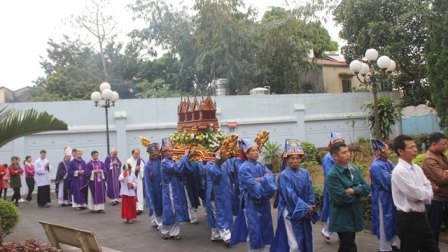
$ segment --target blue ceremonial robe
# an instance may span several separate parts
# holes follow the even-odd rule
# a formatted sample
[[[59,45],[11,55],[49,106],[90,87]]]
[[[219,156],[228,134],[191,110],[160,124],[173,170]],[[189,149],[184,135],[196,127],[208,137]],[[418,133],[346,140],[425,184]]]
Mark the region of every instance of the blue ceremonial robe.
[[[251,249],[258,249],[262,248],[267,244],[271,244],[274,238],[274,233],[271,212],[271,208],[269,200],[274,194],[277,188],[275,182],[275,178],[271,171],[264,165],[256,161],[250,160],[246,160],[239,168],[238,178],[240,183],[240,196],[241,208],[236,219],[232,233],[231,244],[233,245],[239,242],[245,242],[248,234],[249,236]],[[246,210],[247,222],[247,229],[244,228],[246,221],[245,216],[241,213],[243,208]],[[261,183],[254,180],[256,178],[261,178]],[[263,176],[266,172],[269,176]]]
[[[329,214],[330,201],[329,197],[327,193],[325,184],[324,183],[323,202],[323,206],[321,216],[321,220],[322,222],[326,222],[328,218]],[[323,158],[322,160],[322,164],[324,176],[324,181],[328,173],[333,166],[335,162],[333,158],[330,153],[329,151]]]
[[[380,238],[380,231],[379,229],[380,225],[379,206],[378,199],[382,200],[381,201],[383,214],[384,226],[386,237],[387,240],[391,240],[393,236],[397,235],[396,218],[396,209],[393,201],[391,187],[391,173],[395,166],[390,160],[386,160],[382,158],[374,160],[370,168],[371,183],[372,195],[372,228],[371,233],[376,235]]]
[[[161,158],[156,158],[158,159],[154,160],[149,159],[145,164],[144,171],[145,172],[144,179],[146,206],[151,210],[149,215],[151,216],[152,214],[151,212],[154,211],[156,216],[158,217],[162,216],[163,212],[162,199],[162,175]]]
[[[70,193],[73,195],[74,203],[79,204],[83,204],[87,203],[87,186],[86,188],[87,183],[87,179],[85,179],[85,173],[83,174],[79,174],[75,177],[75,173],[80,170],[86,171],[86,165],[85,161],[81,159],[79,160],[75,158],[75,159],[71,160],[68,172],[68,176],[70,185]]]
[[[177,163],[170,158],[164,157],[161,162],[162,168],[162,192],[163,214],[162,223],[164,226],[168,226],[174,224],[176,219],[178,222],[189,221],[188,208],[185,193],[182,181],[185,169],[191,169],[188,158],[185,154]],[[172,190],[173,200],[174,205],[172,205],[170,197],[170,185]]]
[[[239,168],[244,161],[243,159],[239,157],[235,157],[227,160],[226,161],[231,168],[231,177],[230,177],[233,190],[232,206],[233,216],[237,216],[239,211],[240,205],[240,188],[239,184],[238,175]]]
[[[191,161],[190,164],[191,169],[188,169],[184,170],[184,184],[187,190],[187,191],[191,206],[193,208],[197,209],[200,204],[199,198],[205,199],[204,190],[204,189],[202,185],[202,175],[201,170],[202,170],[199,164],[194,161]]]
[[[107,171],[108,171],[108,175],[106,179],[107,183],[107,194],[108,198],[113,199],[117,199],[119,198],[121,185],[118,179],[119,176],[121,172],[122,163],[118,157],[111,157],[111,155],[108,155],[105,160],[104,164]],[[116,160],[118,164],[111,167],[111,163]]]
[[[270,249],[271,252],[277,252],[289,251],[288,241],[285,223],[283,217],[283,213],[286,209],[289,214],[285,217],[290,221],[300,252],[313,252],[312,235],[312,229],[311,222],[315,223],[320,218],[316,211],[312,216],[306,217],[310,205],[315,205],[315,197],[311,179],[308,171],[302,168],[295,170],[288,168],[281,172],[278,181],[278,192],[279,197],[278,212],[278,224],[275,237]]]
[[[206,188],[207,222],[209,227],[214,228],[224,229],[228,229],[232,226],[233,222],[232,205],[232,193],[230,181],[230,174],[229,170],[231,169],[228,165],[228,163],[223,163],[220,168],[217,164],[209,161],[205,167],[206,171]],[[215,216],[213,215],[211,207],[211,201],[215,201]]]
[[[88,182],[88,186],[89,188],[95,205],[100,204],[106,204],[106,182],[105,178],[106,178],[108,173],[103,162],[98,160],[96,161],[92,160],[87,163],[84,176]],[[97,169],[101,169],[102,173],[96,173],[92,172]],[[93,181],[91,179],[93,173]]]

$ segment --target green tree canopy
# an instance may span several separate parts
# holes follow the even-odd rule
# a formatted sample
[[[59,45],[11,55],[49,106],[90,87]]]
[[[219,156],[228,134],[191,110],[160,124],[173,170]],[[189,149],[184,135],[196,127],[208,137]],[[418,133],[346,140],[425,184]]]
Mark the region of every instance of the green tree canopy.
[[[427,20],[429,13],[430,0],[342,0],[333,12],[335,21],[343,27],[339,36],[347,41],[347,45],[341,48],[347,62],[364,57],[366,49],[373,48],[379,49],[380,55],[387,55],[397,63],[397,75],[393,80],[394,85],[402,90],[404,94],[406,105],[416,105],[431,99],[426,81],[427,75],[424,48],[427,37]]]
[[[82,42],[80,39],[72,40],[67,36],[64,36],[64,40],[58,44],[51,39],[48,41],[47,57],[41,57],[41,65],[44,70],[46,77],[40,77],[33,82],[37,85],[30,88],[30,101],[50,101],[89,100],[92,92],[98,90],[99,84],[105,80],[102,64],[101,55],[90,44]],[[106,59],[108,78],[113,90],[117,91],[121,98],[134,98],[134,94],[129,92],[129,88],[135,88],[135,78],[139,76],[142,66],[139,56],[131,46],[125,47],[123,43],[112,43],[105,45],[104,54]]]
[[[141,19],[148,25],[140,30],[135,30],[130,33],[131,37],[150,52],[155,46],[159,46],[179,58],[179,71],[175,85],[176,89],[187,93],[193,91],[193,82],[202,90],[213,80],[219,78],[227,78],[230,82],[230,94],[247,93],[252,87],[270,85],[272,90],[277,93],[285,93],[304,92],[300,85],[299,77],[311,67],[308,58],[310,50],[315,49],[320,55],[322,50],[337,49],[337,45],[329,39],[328,32],[318,23],[307,23],[306,18],[300,21],[304,10],[285,11],[281,8],[274,8],[267,12],[261,22],[256,21],[256,13],[251,7],[246,8],[242,0],[215,0],[211,1],[197,0],[192,8],[184,7],[175,9],[164,1],[160,0],[141,0],[131,6],[136,18]],[[306,10],[316,9],[308,4]]]
[[[428,40],[426,46],[426,53],[428,70],[429,88],[430,86],[432,101],[437,109],[437,113],[441,120],[439,124],[442,128],[446,128],[448,125],[448,71],[446,70],[448,63],[448,2],[444,0],[433,0],[431,8],[432,12],[428,24]]]

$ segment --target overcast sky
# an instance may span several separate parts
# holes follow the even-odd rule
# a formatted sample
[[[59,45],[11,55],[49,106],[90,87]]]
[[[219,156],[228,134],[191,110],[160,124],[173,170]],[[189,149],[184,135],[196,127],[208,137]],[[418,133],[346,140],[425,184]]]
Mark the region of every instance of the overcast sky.
[[[41,69],[39,56],[46,56],[47,43],[50,38],[59,42],[64,34],[74,37],[75,29],[64,24],[63,20],[68,18],[72,15],[78,15],[83,12],[85,4],[85,0],[25,0],[23,1],[1,1],[0,6],[0,24],[2,35],[0,41],[0,86],[4,86],[12,90],[16,90],[26,86],[33,85],[32,81],[36,79],[40,76],[44,76],[43,70]],[[134,2],[134,0],[111,0],[111,7],[109,11],[115,18],[121,31],[129,31],[130,27],[134,28],[132,18],[132,14],[128,12],[125,6]],[[261,14],[270,6],[278,6],[288,8],[284,0],[243,0],[248,5],[256,6]],[[338,30],[330,21],[326,27],[333,39],[341,43],[338,37]],[[174,3],[186,3],[193,2],[193,0],[168,0]],[[292,1],[287,1],[291,4]]]

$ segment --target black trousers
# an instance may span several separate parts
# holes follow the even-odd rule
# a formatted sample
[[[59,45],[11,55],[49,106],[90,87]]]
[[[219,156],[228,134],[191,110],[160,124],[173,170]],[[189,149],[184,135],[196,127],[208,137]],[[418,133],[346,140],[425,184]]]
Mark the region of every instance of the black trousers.
[[[445,222],[445,225],[448,225],[448,201],[446,201],[432,200],[429,209],[428,216],[430,227],[433,232],[436,243],[437,245],[439,242],[439,237],[440,229],[442,222]]]
[[[34,178],[26,178],[26,182],[28,189],[28,193],[26,199],[27,201],[31,201],[32,199],[32,193],[34,190],[35,182]]]
[[[44,206],[48,203],[51,203],[50,192],[50,185],[47,185],[43,186],[38,186],[37,191],[37,202],[38,206]]]
[[[426,213],[415,213],[413,212],[409,213],[398,211],[396,217],[397,226],[398,230],[398,236],[401,242],[401,251],[404,252],[438,252],[440,251],[435,241],[433,233],[430,227],[428,219]]]
[[[14,201],[17,206],[18,202],[18,201],[21,197],[20,191],[20,187],[18,188],[13,188],[14,192],[13,197],[12,195],[11,201]]]
[[[340,242],[338,252],[357,252],[357,246],[355,242],[355,238],[356,234],[355,232],[337,232]]]

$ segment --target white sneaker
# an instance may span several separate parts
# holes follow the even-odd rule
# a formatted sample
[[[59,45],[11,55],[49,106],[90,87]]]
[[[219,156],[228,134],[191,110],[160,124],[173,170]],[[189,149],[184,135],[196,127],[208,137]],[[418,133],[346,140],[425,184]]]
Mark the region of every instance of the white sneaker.
[[[25,202],[25,200],[21,198],[17,201],[21,203]]]

